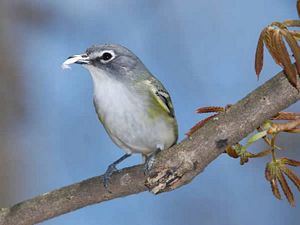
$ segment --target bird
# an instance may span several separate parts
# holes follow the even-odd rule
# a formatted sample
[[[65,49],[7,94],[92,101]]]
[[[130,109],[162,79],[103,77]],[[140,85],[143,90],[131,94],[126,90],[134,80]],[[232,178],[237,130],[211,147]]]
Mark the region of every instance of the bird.
[[[141,154],[145,160],[145,172],[149,172],[155,160],[157,153],[176,144],[178,137],[178,127],[173,106],[170,95],[161,82],[151,73],[137,56],[127,48],[117,44],[98,44],[88,48],[85,53],[70,56],[62,65],[63,68],[70,68],[70,64],[79,64],[89,71],[93,82],[93,101],[96,113],[105,130],[114,143],[126,153],[124,155],[109,165],[103,177],[103,182],[106,189],[108,189],[108,185],[112,174],[117,171],[117,165],[124,160],[134,154]]]

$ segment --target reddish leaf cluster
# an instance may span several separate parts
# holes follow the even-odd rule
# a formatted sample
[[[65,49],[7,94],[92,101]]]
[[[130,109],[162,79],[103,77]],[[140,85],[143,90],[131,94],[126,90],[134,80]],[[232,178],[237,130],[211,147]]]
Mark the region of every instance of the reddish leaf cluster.
[[[299,90],[298,83],[299,76],[300,72],[300,49],[297,40],[300,36],[300,31],[289,31],[287,27],[300,27],[300,20],[287,20],[282,23],[278,22],[274,22],[270,25],[263,29],[260,35],[257,46],[256,50],[255,61],[255,70],[258,77],[261,72],[263,66],[264,52],[264,46],[266,46],[274,61],[283,68],[286,74],[289,81],[293,86]],[[289,47],[295,60],[295,67],[290,57],[289,52],[287,48],[285,42]]]

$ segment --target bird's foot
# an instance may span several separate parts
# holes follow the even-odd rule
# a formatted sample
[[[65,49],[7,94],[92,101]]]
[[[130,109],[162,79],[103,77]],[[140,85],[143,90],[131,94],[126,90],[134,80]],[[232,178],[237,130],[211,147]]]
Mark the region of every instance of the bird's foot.
[[[147,157],[144,165],[144,173],[145,175],[149,175],[150,171],[153,166],[155,159],[155,157],[152,153],[151,155]]]
[[[146,157],[145,163],[144,166],[144,173],[145,175],[149,175],[155,161],[156,156],[161,150],[159,147],[157,150],[150,155]]]
[[[121,162],[127,158],[131,156],[132,155],[127,153],[120,158],[114,162],[110,165],[108,167],[104,175],[103,176],[103,184],[106,190],[107,191],[111,193],[111,192],[108,188],[110,182],[111,176],[113,173],[118,171],[117,167],[116,169],[116,165],[117,165]]]
[[[110,182],[111,176],[114,172],[118,171],[117,167],[116,169],[116,165],[115,163],[111,163],[113,164],[109,165],[104,175],[103,176],[103,183],[104,187],[106,190],[107,191],[111,193],[111,192],[108,188]]]

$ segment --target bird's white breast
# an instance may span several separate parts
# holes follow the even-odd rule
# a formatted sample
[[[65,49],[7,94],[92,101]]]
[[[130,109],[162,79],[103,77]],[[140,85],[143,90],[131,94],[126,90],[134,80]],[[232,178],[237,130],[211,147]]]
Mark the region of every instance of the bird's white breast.
[[[147,92],[140,94],[130,89],[123,83],[113,78],[111,78],[99,70],[93,69],[89,69],[92,75],[94,87],[94,101],[97,112],[106,130],[114,142],[122,148],[128,153],[139,153],[148,154],[156,150],[158,146],[161,148],[167,148],[173,144],[175,138],[171,124],[168,124],[164,119],[159,117],[155,119],[149,117],[148,109],[149,105],[148,103],[149,99]]]

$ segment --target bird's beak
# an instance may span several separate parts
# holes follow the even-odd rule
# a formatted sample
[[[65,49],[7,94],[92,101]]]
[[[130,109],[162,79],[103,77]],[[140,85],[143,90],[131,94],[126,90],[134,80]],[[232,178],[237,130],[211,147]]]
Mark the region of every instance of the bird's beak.
[[[76,64],[84,64],[82,65],[90,64],[90,60],[87,54],[81,54],[79,55],[73,55],[67,58],[67,60],[62,64],[62,68],[70,68],[70,65],[75,63]]]

